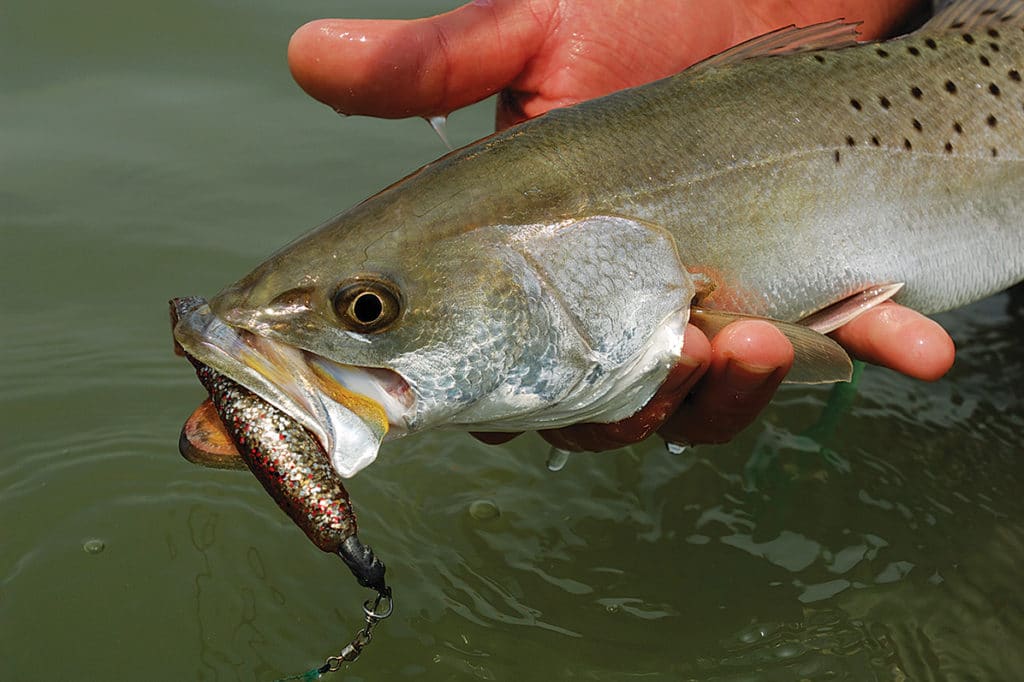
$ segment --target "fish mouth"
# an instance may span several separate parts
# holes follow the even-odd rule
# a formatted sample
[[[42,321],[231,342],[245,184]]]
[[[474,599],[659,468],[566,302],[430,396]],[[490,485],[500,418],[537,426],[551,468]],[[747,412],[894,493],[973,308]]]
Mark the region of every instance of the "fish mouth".
[[[352,477],[375,460],[382,440],[406,434],[414,402],[413,391],[400,375],[388,369],[348,365],[331,360],[315,353],[279,342],[230,325],[213,313],[205,299],[176,299],[173,333],[175,340],[188,354],[248,389],[301,424],[319,441],[338,474],[345,478]]]

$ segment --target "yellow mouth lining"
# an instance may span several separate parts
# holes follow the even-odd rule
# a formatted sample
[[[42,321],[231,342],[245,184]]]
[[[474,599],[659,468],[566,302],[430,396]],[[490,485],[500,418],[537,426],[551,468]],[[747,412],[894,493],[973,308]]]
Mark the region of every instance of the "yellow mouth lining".
[[[317,381],[318,387],[330,398],[355,414],[369,427],[373,428],[378,439],[383,439],[389,429],[389,419],[384,407],[374,400],[364,395],[355,392],[338,383],[330,374],[316,364],[309,365]]]

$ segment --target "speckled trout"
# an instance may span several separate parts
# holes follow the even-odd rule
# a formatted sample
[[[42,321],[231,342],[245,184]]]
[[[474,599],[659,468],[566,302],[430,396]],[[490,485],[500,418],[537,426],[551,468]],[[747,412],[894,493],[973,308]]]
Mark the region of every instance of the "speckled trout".
[[[740,316],[774,319],[796,345],[798,381],[836,381],[848,377],[849,359],[824,333],[887,296],[927,314],[957,307],[1007,287],[1024,278],[1024,168],[1024,2],[981,0],[954,5],[911,35],[880,43],[856,44],[854,27],[838,22],[776,31],[707,60],[673,77],[550,113],[450,153],[296,240],[235,284],[179,320],[174,335],[188,353],[281,409],[317,437],[340,475],[351,476],[374,459],[382,439],[436,427],[511,431],[620,420],[646,404],[679,356],[688,319],[711,331]]]

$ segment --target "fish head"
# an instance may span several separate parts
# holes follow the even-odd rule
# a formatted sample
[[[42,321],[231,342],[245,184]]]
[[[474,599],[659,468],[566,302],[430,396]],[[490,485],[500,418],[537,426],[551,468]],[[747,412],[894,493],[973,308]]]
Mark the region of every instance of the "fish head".
[[[459,230],[390,228],[361,214],[360,207],[291,244],[213,299],[201,314],[180,321],[175,336],[189,352],[296,418],[318,436],[341,475],[351,475],[372,461],[381,440],[381,422],[390,437],[440,426],[472,430],[530,430],[586,421],[612,421],[629,415],[649,399],[679,355],[692,287],[668,237],[627,221],[564,218],[535,223],[492,223]]]
[[[212,299],[179,319],[174,335],[189,354],[251,390],[304,425],[320,441],[340,475],[352,476],[374,460],[381,441],[440,424],[453,423],[460,411],[479,402],[507,378],[516,362],[534,366],[520,340],[530,335],[548,337],[551,332],[530,326],[536,318],[537,299],[503,249],[472,246],[462,239],[423,240],[391,239],[386,246],[373,247],[379,235],[360,243],[365,231],[353,227],[344,235],[315,233],[290,245]]]
[[[493,390],[517,362],[527,361],[528,335],[549,336],[548,330],[529,329],[540,314],[532,278],[524,276],[521,260],[500,248],[466,239],[392,240],[383,255],[359,245],[354,236],[325,240],[312,236],[309,240],[296,243],[211,300],[212,313],[231,326],[288,347],[301,349],[318,372],[336,376],[335,364],[390,372],[402,387],[403,410],[389,410],[392,428],[404,433],[443,423]]]

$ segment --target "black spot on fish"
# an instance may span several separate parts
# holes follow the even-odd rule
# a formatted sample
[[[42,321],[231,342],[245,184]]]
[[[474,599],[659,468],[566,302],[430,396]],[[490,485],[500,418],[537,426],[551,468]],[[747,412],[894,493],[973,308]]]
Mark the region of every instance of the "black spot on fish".
[[[990,83],[988,89],[991,94],[996,97],[1000,96],[1001,92],[998,86],[994,83]]]
[[[951,142],[947,141],[944,146],[945,151],[948,153],[952,153],[953,150],[953,146]]]
[[[883,109],[889,109],[891,105],[890,100],[884,96],[879,96],[879,103]]]
[[[862,110],[862,106],[860,102],[856,99],[855,98],[851,98],[850,100],[850,104],[854,109],[858,111]]]
[[[1004,23],[1009,21],[1013,19],[1015,15],[1011,14],[1010,14],[1002,16],[999,21]]]
[[[819,62],[819,63],[823,63],[825,62],[825,58],[821,55],[819,54],[815,54],[814,56],[815,60]]]
[[[876,147],[880,146],[880,141],[878,137],[876,136],[872,136],[871,139],[871,144]]]
[[[838,164],[840,163],[840,158],[841,158],[839,150],[835,150],[834,155],[834,161],[837,165]]]
[[[986,56],[982,55],[979,58],[980,63],[985,66],[990,66],[990,62],[988,58]]]
[[[935,40],[931,38],[927,38],[925,41],[925,45],[929,48],[933,50],[937,50],[937,44]]]
[[[852,136],[846,136],[846,144],[851,147],[855,146],[856,142]]]
[[[996,10],[992,8],[989,8],[984,10],[979,14],[982,16],[988,16],[996,13]]]
[[[912,145],[909,139],[905,138],[904,141],[904,146],[907,151],[912,150]]]
[[[965,22],[959,21],[958,22],[954,22],[950,27],[954,29],[959,29],[963,27]]]
[[[963,130],[962,125],[958,122],[954,122],[953,126],[953,130],[958,134],[962,134]]]
[[[1010,79],[1016,82],[1021,82],[1021,75],[1016,69],[1012,69],[1007,73]]]
[[[912,96],[916,99],[921,99],[923,94],[922,90],[919,87],[915,86],[911,88],[911,92]]]
[[[918,48],[913,46],[909,46],[907,50],[910,55],[915,56],[919,56],[920,52]]]
[[[915,129],[919,132],[923,130],[923,127],[919,120],[915,118],[916,119],[912,119],[912,124]]]
[[[986,121],[987,125],[991,127],[995,127],[997,124],[997,118],[993,115],[991,114],[987,116]]]
[[[876,53],[879,57],[884,58],[888,58],[889,54],[886,50],[879,48],[877,50],[876,48]]]
[[[1000,48],[998,44],[993,42],[989,43],[989,47],[992,51],[997,53],[1000,52]]]
[[[965,33],[962,37],[965,42],[969,44],[974,44],[975,41],[973,36],[969,33]],[[953,28],[960,28],[960,26],[954,25]]]
[[[987,30],[987,35],[992,38],[996,38],[996,39],[1000,37],[999,31],[993,28]],[[983,16],[987,12],[982,12]],[[995,11],[987,13],[994,13]]]
[[[957,91],[957,87],[955,83],[948,79],[945,83],[945,90],[951,94],[955,94]]]
[[[994,158],[998,156],[998,151],[996,147],[993,147],[990,149],[991,155]]]

